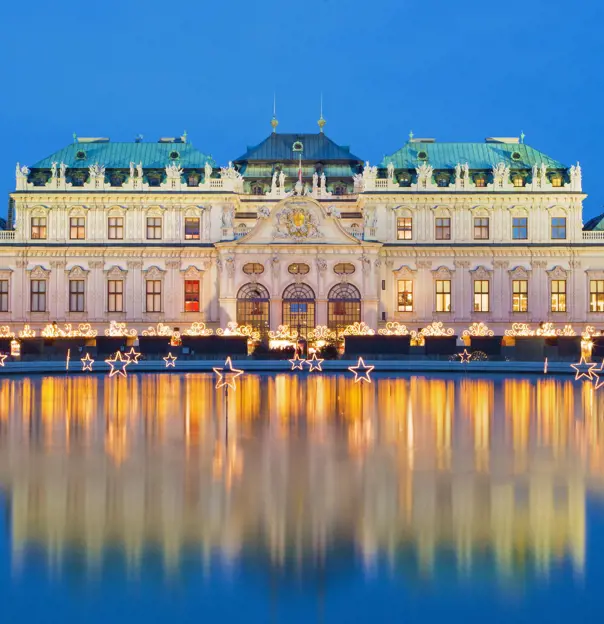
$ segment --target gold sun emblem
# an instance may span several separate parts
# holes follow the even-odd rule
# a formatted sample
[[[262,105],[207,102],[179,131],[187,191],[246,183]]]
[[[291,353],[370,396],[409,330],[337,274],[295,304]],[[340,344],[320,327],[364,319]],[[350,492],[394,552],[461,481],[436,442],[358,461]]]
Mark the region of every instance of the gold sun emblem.
[[[305,222],[305,216],[303,212],[301,211],[296,211],[292,216],[292,220],[295,226],[299,228],[303,226]]]

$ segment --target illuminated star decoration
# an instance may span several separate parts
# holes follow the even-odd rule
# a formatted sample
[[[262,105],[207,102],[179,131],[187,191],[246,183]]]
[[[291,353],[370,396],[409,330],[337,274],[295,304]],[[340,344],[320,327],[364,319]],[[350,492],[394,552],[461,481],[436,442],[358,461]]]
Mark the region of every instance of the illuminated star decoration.
[[[177,357],[172,355],[170,352],[167,356],[162,359],[164,360],[166,364],[166,368],[171,367],[175,367],[175,363],[177,359]]]
[[[234,391],[236,388],[235,379],[239,376],[243,374],[243,370],[233,368],[233,367],[230,355],[226,360],[223,368],[213,368],[213,371],[218,375],[218,379],[215,388],[218,389],[224,386],[232,388]]]
[[[599,368],[595,368],[592,370],[590,370],[591,378],[595,383],[594,389],[599,389],[604,383],[604,358]],[[597,366],[594,363],[593,366]]]
[[[5,365],[5,361],[8,356],[5,354],[0,354],[0,366],[4,367]]]
[[[117,374],[121,375],[126,378],[127,374],[126,367],[130,364],[130,360],[126,357],[125,359],[122,354],[119,350],[113,359],[108,359],[104,361],[110,365],[111,369],[109,374],[110,378]]]
[[[142,354],[141,353],[136,351],[134,347],[131,347],[130,351],[129,351],[125,353],[124,354],[128,360],[129,364],[130,363],[138,364],[140,362],[138,361]]]
[[[590,380],[592,380],[594,376],[598,379],[598,375],[594,371],[596,364],[594,363],[587,363],[584,356],[582,356],[579,363],[569,365],[576,371],[575,380],[578,380],[584,377]]]
[[[305,359],[300,359],[298,353],[296,353],[293,359],[288,360],[292,365],[291,371],[292,370],[303,370],[303,366],[306,361]]]
[[[316,370],[320,372],[322,372],[321,364],[322,364],[324,360],[322,359],[317,358],[317,356],[316,352],[314,352],[310,360],[306,360],[306,362],[309,366],[309,372],[312,372]]]
[[[471,357],[471,353],[468,352],[467,349],[463,349],[465,350],[460,354],[458,354],[460,358],[460,363],[467,363],[470,361]]]
[[[93,371],[92,366],[95,360],[91,358],[89,353],[86,353],[86,356],[83,358],[81,358],[82,366],[82,371]]]
[[[362,357],[359,357],[357,365],[348,367],[348,371],[349,370],[354,373],[355,377],[354,381],[355,383],[364,381],[368,383],[372,383],[370,376],[371,371],[376,367],[372,365],[366,365]]]

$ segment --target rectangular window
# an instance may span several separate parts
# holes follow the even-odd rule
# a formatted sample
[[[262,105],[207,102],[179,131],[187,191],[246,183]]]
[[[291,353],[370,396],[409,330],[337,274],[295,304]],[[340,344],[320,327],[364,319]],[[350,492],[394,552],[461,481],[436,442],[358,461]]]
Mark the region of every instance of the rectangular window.
[[[397,240],[412,240],[412,218],[408,217],[401,217],[397,219]]]
[[[108,312],[123,312],[123,280],[108,280]]]
[[[413,280],[398,280],[398,290],[397,294],[398,298],[398,312],[408,312],[413,311]]]
[[[31,280],[31,289],[30,293],[31,297],[30,302],[31,312],[46,312],[46,280]]]
[[[161,280],[146,280],[146,312],[161,312],[162,303],[161,290]]]
[[[147,217],[147,239],[152,240],[158,240],[162,238],[162,217]]]
[[[436,312],[451,312],[451,280],[436,280]]]
[[[566,280],[551,280],[551,303],[550,307],[552,312],[566,312]]]
[[[488,312],[490,308],[489,293],[489,280],[474,280],[474,312]]]
[[[527,239],[528,235],[528,228],[527,223],[528,219],[525,217],[514,217],[512,221],[512,238],[515,240],[523,240]]]
[[[551,220],[551,239],[566,239],[566,217],[553,217]]]
[[[69,280],[69,312],[84,312],[84,296],[85,280]]]
[[[604,280],[590,280],[590,312],[604,312]]]
[[[46,217],[31,217],[31,238],[34,239],[42,239],[42,240],[47,238],[47,221]]]
[[[124,228],[123,223],[123,217],[108,217],[108,238],[112,240],[123,240],[123,232]]]
[[[199,280],[185,280],[185,312],[199,312],[199,302],[200,284]]]
[[[81,240],[85,239],[85,217],[71,217],[70,220],[70,239],[75,240]]]
[[[185,240],[200,240],[200,218],[185,218]]]
[[[450,218],[435,218],[435,240],[450,240],[451,236]]]
[[[512,312],[527,312],[528,308],[528,280],[512,280]]]
[[[474,240],[489,240],[489,217],[478,217],[474,219]]]
[[[0,312],[9,312],[9,280],[0,280]]]

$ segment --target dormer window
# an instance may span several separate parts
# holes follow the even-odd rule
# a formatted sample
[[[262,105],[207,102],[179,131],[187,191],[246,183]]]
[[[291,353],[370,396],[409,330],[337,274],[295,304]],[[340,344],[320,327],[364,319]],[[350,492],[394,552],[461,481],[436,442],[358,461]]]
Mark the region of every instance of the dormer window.
[[[448,187],[449,185],[450,180],[448,174],[443,173],[436,175],[436,180],[438,188],[439,187]]]
[[[79,160],[85,160],[86,158],[86,152],[82,150],[78,150],[76,153],[76,159]]]
[[[513,187],[524,187],[525,185],[525,177],[519,174],[516,174],[512,176]]]
[[[427,160],[428,159],[428,155],[426,151],[419,151],[417,155],[418,160],[423,161]]]
[[[483,188],[486,187],[487,182],[486,175],[481,173],[475,175],[474,180],[475,186],[479,188]]]
[[[335,186],[333,191],[335,195],[345,195],[347,192],[346,186],[342,184],[339,184]]]
[[[262,195],[264,194],[264,190],[262,185],[258,184],[254,184],[251,188],[251,194],[254,195]]]
[[[563,186],[563,178],[561,174],[559,173],[554,173],[551,177],[551,183],[552,187],[556,187],[559,188]]]
[[[180,155],[179,152],[174,150],[175,151],[171,151],[169,155],[170,159],[175,160],[179,159]]]

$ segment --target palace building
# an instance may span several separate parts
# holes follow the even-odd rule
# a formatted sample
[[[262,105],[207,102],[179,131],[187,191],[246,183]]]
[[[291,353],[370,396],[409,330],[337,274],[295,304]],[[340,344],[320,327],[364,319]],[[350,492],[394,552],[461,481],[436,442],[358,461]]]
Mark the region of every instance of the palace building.
[[[358,321],[376,330],[394,321],[416,330],[438,320],[458,334],[473,323],[483,323],[500,335],[514,323],[553,323],[553,327],[601,325],[604,320],[604,216],[583,224],[581,166],[570,167],[515,138],[488,138],[482,143],[446,143],[410,136],[401,148],[374,166],[325,135],[322,116],[317,133],[285,134],[278,132],[275,117],[270,135],[222,168],[184,136],[151,142],[113,142],[105,138],[81,138],[27,167],[16,165],[16,191],[10,194],[8,228],[0,232],[0,323],[16,330],[25,325],[38,330],[50,323],[89,323],[100,331],[112,320],[140,330],[160,322],[179,327],[199,321],[214,329],[235,322],[265,331],[287,324],[304,335],[319,324],[338,331]]]

